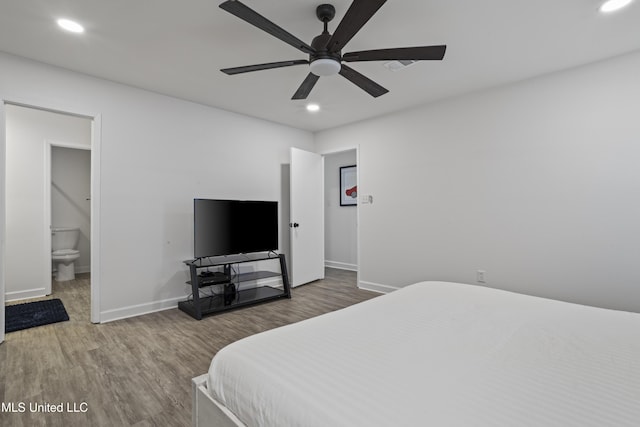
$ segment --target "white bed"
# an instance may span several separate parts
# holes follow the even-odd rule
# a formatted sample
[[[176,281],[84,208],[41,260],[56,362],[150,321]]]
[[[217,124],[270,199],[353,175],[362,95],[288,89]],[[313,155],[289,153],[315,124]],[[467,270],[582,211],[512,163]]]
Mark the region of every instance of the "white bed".
[[[348,308],[246,338],[223,348],[213,359],[208,373],[194,379],[194,425],[199,426],[418,426],[640,426],[640,314],[601,309],[528,296],[477,286],[443,282],[422,282]]]

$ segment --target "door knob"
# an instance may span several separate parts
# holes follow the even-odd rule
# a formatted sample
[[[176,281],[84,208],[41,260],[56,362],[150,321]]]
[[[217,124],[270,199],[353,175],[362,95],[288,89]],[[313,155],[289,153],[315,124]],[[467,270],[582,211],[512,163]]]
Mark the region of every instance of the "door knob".
[[[290,223],[289,226],[293,228],[298,228],[299,226],[299,224],[294,222],[295,223]]]

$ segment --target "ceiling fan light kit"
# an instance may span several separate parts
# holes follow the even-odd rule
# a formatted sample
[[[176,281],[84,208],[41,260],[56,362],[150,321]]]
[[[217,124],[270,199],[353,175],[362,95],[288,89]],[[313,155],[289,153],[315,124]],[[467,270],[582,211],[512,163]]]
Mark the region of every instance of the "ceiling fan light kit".
[[[341,64],[336,60],[332,59],[321,58],[311,62],[310,67],[310,71],[317,76],[323,77],[324,76],[331,76],[339,73],[341,68]]]
[[[345,62],[442,60],[446,50],[446,45],[396,48],[361,51],[342,54],[342,49],[384,4],[387,0],[354,0],[333,33],[328,32],[328,23],[335,17],[335,7],[329,4],[322,4],[316,8],[316,16],[324,25],[324,31],[314,38],[310,46],[237,0],[228,0],[219,5],[222,9],[292,46],[308,55],[308,60],[292,60],[222,69],[225,74],[232,75],[255,71],[305,64],[309,64],[310,71],[291,99],[306,99],[320,77],[339,74],[374,97],[381,96],[389,91],[344,63]]]

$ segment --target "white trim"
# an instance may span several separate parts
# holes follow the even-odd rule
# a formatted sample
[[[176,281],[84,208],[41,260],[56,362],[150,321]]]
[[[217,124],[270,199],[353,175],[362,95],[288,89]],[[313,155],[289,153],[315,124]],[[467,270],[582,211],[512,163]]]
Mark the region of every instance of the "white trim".
[[[34,289],[17,291],[11,292],[7,292],[5,296],[5,302],[27,299],[42,297],[49,295],[46,291],[46,288],[36,288]]]
[[[42,256],[45,261],[43,277],[45,278],[45,294],[49,296],[52,292],[52,275],[53,271],[51,256],[52,247],[51,212],[51,175],[52,171],[51,167],[52,145],[51,141],[45,140],[44,155],[44,215],[43,222],[44,244]]]
[[[318,153],[324,156],[343,153],[348,151],[352,151],[354,150],[358,151],[360,146],[358,143],[357,145],[340,147],[327,151],[322,151]]]
[[[75,265],[74,268],[76,274],[90,273],[90,266],[86,265],[82,266]]]
[[[76,111],[73,107],[67,105],[63,106],[59,105],[55,106],[48,100],[37,101],[33,100],[29,101],[25,100],[19,100],[15,97],[11,97],[11,100],[3,99],[3,102],[6,104],[45,111],[84,118],[93,119],[97,114]],[[48,106],[44,106],[45,103]]]
[[[74,267],[74,272],[77,274],[90,273],[90,266],[86,265],[82,266],[76,265]],[[54,276],[57,271],[56,267],[52,265],[52,277],[54,277]]]
[[[321,174],[321,197],[322,207],[320,210],[321,221],[322,227],[322,238],[320,243],[322,247],[321,254],[321,258],[320,262],[322,266],[321,269],[321,275],[320,279],[324,279],[325,277],[324,259],[325,249],[325,238],[326,234],[325,219],[325,208],[324,210],[325,202],[325,157],[321,156],[320,162]]]
[[[184,295],[163,300],[160,300],[147,303],[133,305],[111,310],[104,311],[100,313],[101,323],[105,323],[152,313],[155,312],[176,308],[178,307],[178,302],[186,300]],[[253,281],[242,282],[241,289],[256,287],[267,286],[282,288],[283,284],[281,277],[272,277],[274,278],[261,279]]]
[[[50,144],[50,146],[65,148],[78,149],[87,151],[91,151],[91,147],[85,145],[65,142],[53,140],[46,140],[46,143]],[[91,117],[87,119],[91,120]]]
[[[5,291],[5,247],[6,225],[6,194],[5,190],[6,186],[6,152],[5,103],[4,99],[0,98],[0,303],[0,343],[4,342],[5,334],[5,307],[4,302],[6,298]]]
[[[265,279],[261,279],[254,281],[242,282],[241,289],[242,289],[248,284],[254,286],[252,287],[257,287],[268,286],[276,288],[283,288],[284,284],[282,280],[282,276],[273,277]],[[248,289],[252,286],[247,286]]]
[[[91,230],[90,249],[91,253],[90,262],[91,278],[90,282],[91,292],[91,317],[90,319],[92,323],[100,323],[101,319],[100,314],[100,283],[101,279],[100,270],[100,231],[101,175],[101,150],[102,142],[101,138],[102,132],[102,117],[99,113],[93,116],[91,132],[91,200],[90,210],[91,220],[90,226]]]
[[[100,313],[100,323],[104,323],[142,315],[170,309],[177,308],[179,301],[185,300],[185,295],[168,299],[129,306],[111,310],[104,311]]]
[[[244,281],[241,282],[239,288],[241,290],[254,288],[267,286],[275,288],[283,288],[284,284],[281,276],[276,276],[268,278],[254,280]],[[235,286],[238,286],[237,281]],[[218,285],[222,286],[223,284]]]
[[[331,268],[345,270],[358,272],[358,268],[357,264],[352,264],[335,261],[325,260],[325,267],[327,268]]]
[[[360,270],[361,261],[360,226],[360,219],[361,211],[360,204],[359,201],[356,205],[356,264],[357,268],[356,273],[356,283],[360,284],[360,279],[361,275]],[[357,181],[358,189],[360,190],[361,183],[360,179],[361,175],[360,154],[360,146],[359,144],[355,146],[356,154],[356,161]],[[356,194],[362,194],[361,192]]]
[[[393,286],[364,281],[358,281],[358,288],[360,289],[367,290],[380,293],[389,293],[394,291],[400,289],[399,287],[395,287]]]

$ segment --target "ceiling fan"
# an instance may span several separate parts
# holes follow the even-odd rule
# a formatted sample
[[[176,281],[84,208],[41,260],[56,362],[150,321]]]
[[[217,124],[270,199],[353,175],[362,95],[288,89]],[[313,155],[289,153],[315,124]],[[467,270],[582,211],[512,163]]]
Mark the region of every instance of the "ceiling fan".
[[[341,50],[380,8],[387,0],[354,0],[332,35],[328,31],[328,23],[335,17],[335,8],[330,4],[320,4],[316,10],[316,15],[324,24],[324,31],[313,39],[310,46],[237,0],[226,0],[219,7],[309,55],[309,60],[303,59],[268,63],[222,69],[221,71],[229,75],[306,64],[310,65],[310,72],[292,97],[294,100],[307,98],[320,76],[341,75],[374,97],[381,96],[389,91],[342,62],[410,60],[442,60],[446,49],[445,45],[369,50],[342,54]]]

